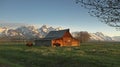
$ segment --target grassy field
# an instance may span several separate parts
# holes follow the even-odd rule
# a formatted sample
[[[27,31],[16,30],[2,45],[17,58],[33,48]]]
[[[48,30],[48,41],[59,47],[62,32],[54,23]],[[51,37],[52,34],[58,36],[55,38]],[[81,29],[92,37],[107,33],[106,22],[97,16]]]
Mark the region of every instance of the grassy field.
[[[28,47],[27,46],[18,44],[19,45],[9,44],[3,45],[2,43],[0,46],[0,67],[120,67],[120,43],[99,43],[101,42],[97,43],[98,42],[94,43],[84,43],[79,47],[55,47],[57,48],[51,47],[42,47],[38,46]]]

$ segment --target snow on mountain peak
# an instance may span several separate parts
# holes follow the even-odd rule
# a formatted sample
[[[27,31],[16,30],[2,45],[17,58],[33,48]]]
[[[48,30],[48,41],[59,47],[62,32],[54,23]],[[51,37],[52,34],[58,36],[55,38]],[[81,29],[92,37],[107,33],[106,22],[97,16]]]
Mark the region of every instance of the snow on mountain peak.
[[[56,30],[63,30],[63,28],[61,27],[57,27]]]
[[[4,37],[14,39],[31,39],[42,38],[46,36],[50,31],[62,30],[64,28],[60,27],[55,28],[51,26],[44,25],[39,28],[35,28],[35,26],[22,26],[15,29],[9,29],[5,27],[0,27],[0,38]],[[92,36],[90,38],[93,42],[94,40],[101,41],[112,41],[112,40],[116,41],[120,41],[120,36],[112,37],[108,37],[110,36],[105,35],[101,32],[97,32],[95,33],[88,33]]]
[[[105,35],[101,32],[95,32],[97,33],[93,33],[99,36],[103,36]]]
[[[63,28],[60,27],[54,28],[51,26],[43,25],[42,27],[38,29],[39,33],[43,36],[41,37],[44,37],[51,31],[61,30]]]
[[[49,28],[49,26],[47,25],[42,25],[41,29],[42,28]]]
[[[94,33],[90,33],[88,34],[92,37],[90,37],[90,41],[112,41],[112,38],[103,34],[102,32],[98,32]],[[75,34],[80,32],[74,32],[73,32],[72,36],[73,35],[74,36],[77,35]]]
[[[17,39],[17,38],[20,39],[20,38],[25,38],[25,39],[35,39],[35,38],[41,38],[47,35],[50,31],[54,31],[54,30],[61,30],[62,28],[58,27],[58,28],[54,28],[50,26],[44,25],[39,28],[35,28],[35,26],[22,26],[15,29],[0,28],[0,37],[3,36],[3,35],[6,36],[6,39],[7,37],[11,37],[11,38],[14,37],[14,40],[16,38]],[[19,38],[18,37],[19,37]]]
[[[95,33],[90,33],[91,37],[90,36],[91,40],[92,40],[105,41],[112,41],[112,38],[103,34],[102,32],[97,32]]]
[[[0,27],[0,32],[2,32],[8,29],[5,27]]]

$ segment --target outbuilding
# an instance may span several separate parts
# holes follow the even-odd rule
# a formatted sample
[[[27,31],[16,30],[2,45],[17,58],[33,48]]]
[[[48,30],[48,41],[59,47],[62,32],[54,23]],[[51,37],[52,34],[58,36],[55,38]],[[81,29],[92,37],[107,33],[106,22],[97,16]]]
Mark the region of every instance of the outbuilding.
[[[50,31],[46,36],[45,38],[42,38],[38,40],[35,40],[35,45],[42,46],[54,46],[52,47],[57,46],[80,46],[80,44],[79,40],[76,39],[72,37],[72,36],[69,31],[69,29],[65,29],[65,30],[54,31]]]

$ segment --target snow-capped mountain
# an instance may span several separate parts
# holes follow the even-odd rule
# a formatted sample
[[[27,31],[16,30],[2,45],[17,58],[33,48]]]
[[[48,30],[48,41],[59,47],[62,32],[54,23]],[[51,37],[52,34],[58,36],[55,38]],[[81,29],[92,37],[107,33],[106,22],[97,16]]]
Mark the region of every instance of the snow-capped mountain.
[[[55,30],[55,28],[51,27],[46,26],[48,25],[43,25],[42,27],[38,29],[38,31],[41,35],[42,37],[46,36],[48,32]]]
[[[89,33],[91,37],[89,38],[93,41],[95,40],[100,41],[112,41],[112,38],[109,36],[104,35],[102,32],[98,32],[94,33]]]
[[[5,34],[8,29],[5,27],[0,27],[0,34],[1,36],[4,32]]]
[[[34,26],[22,26],[15,29],[8,29],[4,27],[2,28],[0,28],[0,38],[4,38],[7,39],[5,38],[9,39],[7,38],[12,39],[32,39],[41,38],[45,36],[51,31],[57,30],[61,30],[62,28],[61,27],[55,28],[45,25],[43,25],[43,26],[39,28],[35,28]]]
[[[113,39],[113,38],[109,36],[105,35],[101,32],[98,32],[94,33],[88,33],[90,36],[90,40],[88,41],[116,41],[114,40]],[[78,36],[81,35],[81,36],[83,35],[79,34],[81,32],[74,32],[72,33],[73,37],[76,37],[77,34]]]
[[[35,28],[34,26],[22,26],[15,29],[9,29],[5,27],[0,27],[0,39],[3,39],[1,40],[6,39],[4,40],[8,39],[9,41],[9,39],[16,40],[17,39],[18,40],[22,39],[20,40],[27,39],[33,39],[42,38],[46,36],[50,31],[61,30],[63,29],[60,27],[55,28],[50,26],[44,25],[39,28]],[[90,37],[91,35],[90,40],[93,41],[120,41],[120,36],[111,37],[103,34],[102,32],[97,32],[95,33],[89,33]],[[74,34],[73,35],[74,37]]]
[[[42,27],[38,29],[38,31],[41,35],[41,37],[45,37],[50,31],[61,30],[63,29],[60,27],[54,28],[50,26],[44,25]]]
[[[29,26],[25,27],[27,26],[23,26],[18,28],[15,30],[21,34],[21,35],[28,39],[36,38],[41,36],[37,30],[34,26]]]

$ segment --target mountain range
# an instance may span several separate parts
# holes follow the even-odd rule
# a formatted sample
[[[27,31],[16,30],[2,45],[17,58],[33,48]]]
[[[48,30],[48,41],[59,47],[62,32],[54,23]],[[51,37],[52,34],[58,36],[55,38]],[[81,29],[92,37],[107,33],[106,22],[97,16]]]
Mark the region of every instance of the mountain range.
[[[50,31],[54,31],[61,30],[64,28],[60,27],[55,28],[51,26],[44,25],[39,28],[35,28],[35,26],[22,26],[15,29],[10,29],[6,27],[0,27],[0,40],[26,40],[33,39],[44,38]],[[89,33],[91,37],[90,38],[91,41],[120,41],[120,36],[116,36],[112,37],[105,35],[101,32],[97,32],[95,33]]]
[[[89,33],[91,37],[90,36],[91,41],[114,41],[112,37],[105,35],[101,32],[97,32],[95,33]]]
[[[42,38],[46,36],[50,31],[57,30],[62,30],[62,28],[60,27],[55,28],[47,26],[48,25],[44,25],[39,28],[35,28],[34,26],[22,26],[15,29],[9,29],[5,27],[1,27],[0,30],[0,40],[9,40],[10,39],[14,40],[18,40],[21,39],[19,40],[26,39],[33,39]]]

